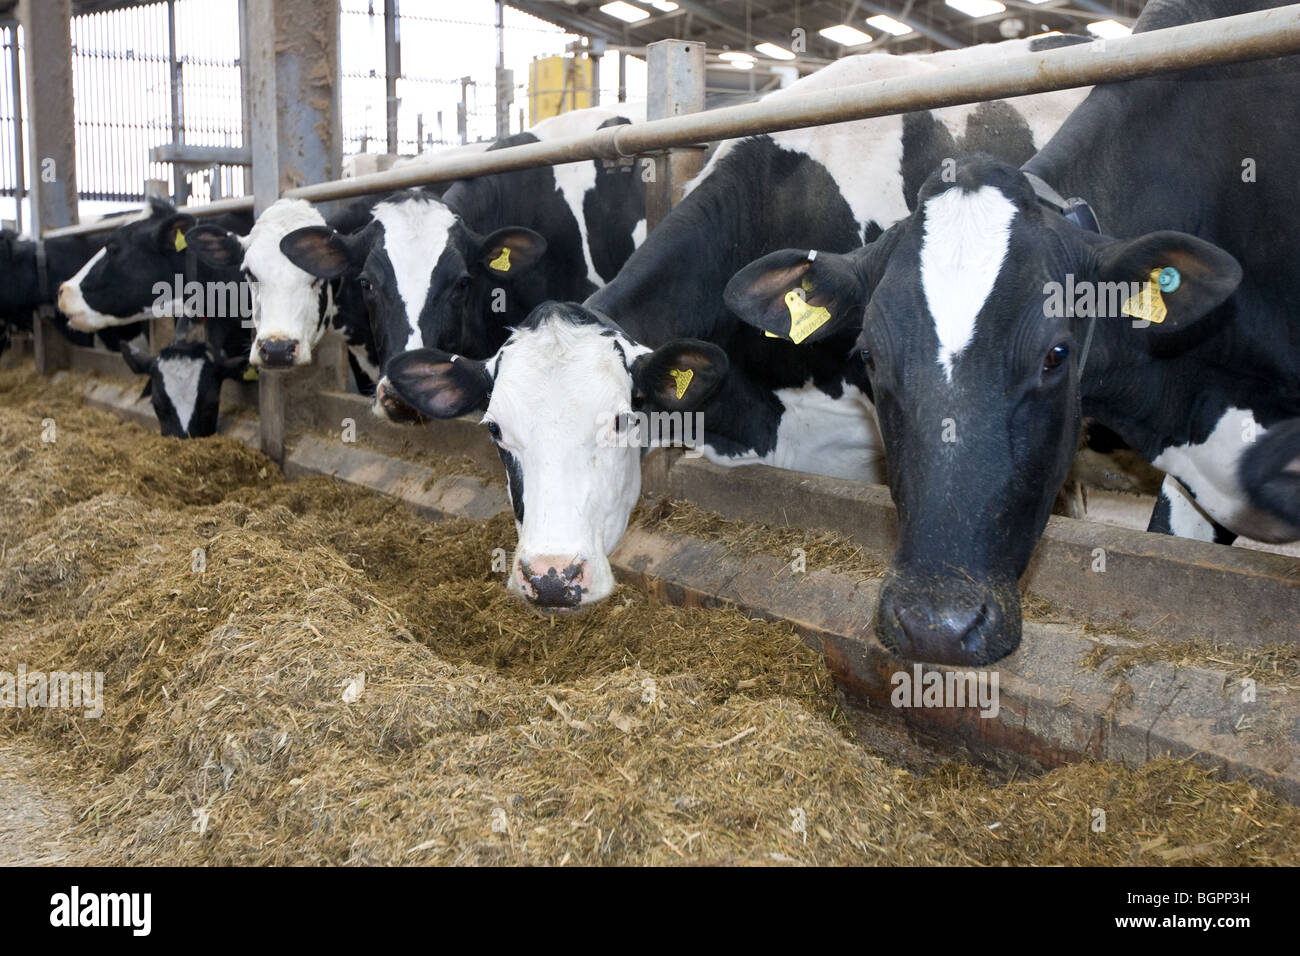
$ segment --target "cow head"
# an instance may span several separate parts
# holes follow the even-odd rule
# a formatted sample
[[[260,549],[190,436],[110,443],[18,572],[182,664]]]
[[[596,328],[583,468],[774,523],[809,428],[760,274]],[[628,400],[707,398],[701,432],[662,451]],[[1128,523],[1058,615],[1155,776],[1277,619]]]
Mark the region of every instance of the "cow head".
[[[313,351],[325,332],[334,311],[333,293],[324,280],[294,265],[280,249],[280,241],[295,229],[324,226],[324,219],[307,201],[283,198],[265,209],[247,236],[240,236],[214,223],[197,224],[186,233],[186,242],[204,264],[219,270],[240,269],[252,292],[253,318],[256,333],[250,352],[251,365],[279,369],[311,364]]]
[[[519,283],[531,282],[530,272],[545,251],[547,242],[529,229],[507,227],[483,236],[474,232],[441,201],[425,193],[413,191],[375,205],[371,224],[349,236],[321,226],[293,230],[279,244],[290,261],[313,275],[325,279],[345,276],[354,278],[364,295],[381,367],[403,351],[432,347],[480,358],[489,356],[504,342],[511,319],[508,306]],[[390,420],[413,420],[412,411],[395,398],[390,386],[381,380],[376,392],[375,413]]]
[[[640,489],[640,448],[619,437],[628,412],[637,410],[692,411],[713,394],[729,366],[724,352],[708,343],[683,338],[652,349],[634,342],[579,305],[548,303],[538,307],[498,351],[484,362],[426,348],[400,354],[384,368],[391,388],[423,416],[445,419],[478,410],[502,458],[519,535],[507,586],[543,609],[570,609],[602,599],[613,589],[613,577],[607,557],[621,538]]]
[[[172,288],[175,276],[184,272],[185,233],[196,223],[192,216],[179,212],[167,202],[154,200],[145,215],[121,226],[111,234],[105,245],[74,275],[60,286],[57,305],[74,330],[89,332],[153,317],[159,304],[156,286],[161,282]]]
[[[1018,578],[1024,572],[1078,444],[1083,393],[1091,403],[1158,401],[1131,391],[1107,396],[1111,372],[1122,365],[1145,363],[1231,295],[1241,276],[1236,260],[1208,243],[1180,233],[1160,232],[1118,241],[1082,229],[1039,204],[1028,182],[1016,168],[977,156],[959,163],[953,183],[933,175],[921,191],[917,210],[868,247],[846,256],[787,250],[759,259],[733,277],[726,294],[728,306],[747,321],[774,334],[815,340],[853,323],[863,328],[858,344],[868,369],[898,513],[900,540],[876,610],[876,633],[887,647],[909,658],[940,663],[980,665],[998,660],[1018,647],[1022,630]],[[1131,293],[1146,294],[1151,281],[1165,286],[1163,322],[1139,329],[1120,309]],[[1056,292],[1094,287],[1095,332],[1082,384],[1079,365],[1090,318],[1057,306]]]
[[[163,436],[182,438],[206,437],[216,433],[221,385],[226,378],[240,378],[248,363],[245,355],[220,358],[214,356],[204,341],[182,341],[178,339],[153,357],[124,342],[119,350],[134,373],[150,376],[141,397],[150,396]]]

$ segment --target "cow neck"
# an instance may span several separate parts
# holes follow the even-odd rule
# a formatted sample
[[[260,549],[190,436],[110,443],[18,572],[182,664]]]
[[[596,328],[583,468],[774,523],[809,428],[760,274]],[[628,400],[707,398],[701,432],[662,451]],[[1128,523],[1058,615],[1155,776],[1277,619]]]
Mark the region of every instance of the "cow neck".
[[[754,232],[736,221],[736,209],[752,208],[737,188],[729,197],[720,196],[719,173],[714,173],[664,219],[627,261],[614,280],[587,299],[586,306],[605,316],[616,316],[633,340],[654,347],[678,336],[715,340],[730,316],[722,302],[722,291],[732,275],[760,253],[747,247],[744,240]],[[730,207],[733,214],[729,220],[724,214]],[[709,236],[718,237],[712,241],[700,239]]]
[[[1287,324],[1278,304],[1300,294],[1300,279],[1279,256],[1300,241],[1300,216],[1285,213],[1297,208],[1294,194],[1283,191],[1250,208],[1276,216],[1277,238],[1261,247],[1257,217],[1243,213],[1239,203],[1256,201],[1221,186],[1222,169],[1241,169],[1241,159],[1248,151],[1262,169],[1291,161],[1268,111],[1242,111],[1239,104],[1259,101],[1261,85],[1275,101],[1287,101],[1286,90],[1300,94],[1300,69],[1281,73],[1260,67],[1258,74],[1239,71],[1215,82],[1149,78],[1095,88],[1050,141],[1021,171],[1092,199],[1109,236],[1128,240],[1149,232],[1167,230],[1187,232],[1239,256],[1249,251],[1243,282],[1227,302],[1188,331],[1181,346],[1166,345],[1158,358],[1135,350],[1112,324],[1102,324],[1093,347],[1108,350],[1104,381],[1082,382],[1084,413],[1117,430],[1149,460],[1170,445],[1200,440],[1227,407],[1251,409],[1259,420],[1295,415],[1300,407],[1300,371],[1275,340]],[[1226,111],[1234,120],[1216,136],[1207,136],[1207,123]],[[1197,147],[1189,151],[1173,146],[1191,139]]]

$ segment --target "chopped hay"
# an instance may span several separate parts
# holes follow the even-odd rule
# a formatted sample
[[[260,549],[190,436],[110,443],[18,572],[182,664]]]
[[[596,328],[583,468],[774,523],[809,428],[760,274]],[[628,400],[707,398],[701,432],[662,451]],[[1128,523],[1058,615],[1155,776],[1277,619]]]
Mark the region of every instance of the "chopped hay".
[[[950,762],[929,775],[911,775],[854,743],[824,664],[786,625],[748,620],[733,610],[665,607],[626,587],[583,615],[540,617],[506,595],[491,554],[514,543],[511,521],[428,523],[386,499],[322,478],[286,484],[263,457],[222,439],[176,443],[79,406],[74,397],[49,402],[47,381],[0,371],[0,430],[13,452],[3,467],[10,494],[0,506],[0,668],[103,670],[107,709],[97,721],[63,709],[0,710],[0,733],[45,756],[43,782],[79,811],[69,842],[83,847],[81,862],[105,864],[696,863],[1141,864],[1300,862],[1300,810],[1243,782],[1225,782],[1187,762],[1159,760],[1140,770],[1086,763],[998,786],[973,766]],[[58,421],[58,442],[42,447],[39,428],[45,416]],[[1104,833],[1090,829],[1098,807],[1107,813]]]
[[[828,530],[775,527],[760,523],[733,520],[684,500],[663,497],[652,503],[639,505],[633,514],[631,524],[664,535],[701,537],[720,542],[733,554],[761,554],[791,560],[795,549],[803,550],[807,569],[850,575],[863,579],[875,579],[884,576],[888,566],[845,535]]]

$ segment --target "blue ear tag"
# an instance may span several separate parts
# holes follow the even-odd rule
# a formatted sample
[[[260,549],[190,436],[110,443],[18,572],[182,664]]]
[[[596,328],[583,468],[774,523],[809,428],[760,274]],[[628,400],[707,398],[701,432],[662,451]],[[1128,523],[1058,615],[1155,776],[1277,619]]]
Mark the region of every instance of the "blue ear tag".
[[[1178,270],[1173,267],[1165,267],[1159,271],[1158,283],[1161,293],[1171,293],[1177,290],[1181,283],[1181,276]]]

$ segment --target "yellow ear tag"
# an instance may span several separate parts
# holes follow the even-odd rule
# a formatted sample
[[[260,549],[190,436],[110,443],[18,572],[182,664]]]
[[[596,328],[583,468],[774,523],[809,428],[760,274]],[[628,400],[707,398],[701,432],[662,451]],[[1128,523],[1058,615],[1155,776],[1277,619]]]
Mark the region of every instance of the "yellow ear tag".
[[[1121,307],[1122,313],[1138,319],[1158,324],[1163,322],[1167,315],[1167,308],[1164,303],[1159,286],[1160,269],[1151,270],[1148,282],[1134,295],[1125,300]]]
[[[764,336],[769,338],[780,339],[783,337],[769,331],[764,331]]]
[[[831,314],[826,308],[810,306],[798,290],[790,290],[783,298],[791,314],[791,325],[788,338],[797,345],[831,319]]]
[[[489,267],[498,272],[508,272],[510,268],[510,249],[507,247],[502,247],[500,254],[494,259],[489,262]]]
[[[178,229],[175,234],[174,243],[175,250],[178,252],[184,251],[187,247],[187,242],[184,233]]]
[[[694,371],[691,369],[682,370],[670,369],[669,372],[675,382],[676,388],[676,399],[681,400],[685,393],[694,376]]]
[[[255,382],[259,380],[258,369],[250,364],[243,373],[242,380],[248,382]]]

